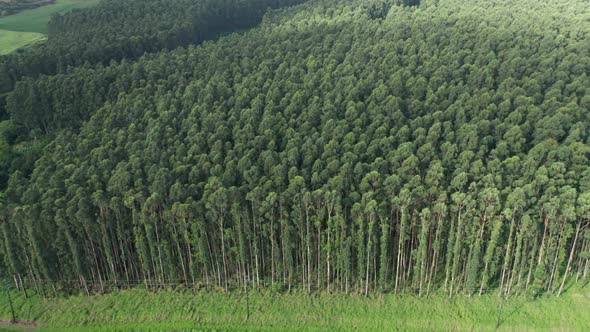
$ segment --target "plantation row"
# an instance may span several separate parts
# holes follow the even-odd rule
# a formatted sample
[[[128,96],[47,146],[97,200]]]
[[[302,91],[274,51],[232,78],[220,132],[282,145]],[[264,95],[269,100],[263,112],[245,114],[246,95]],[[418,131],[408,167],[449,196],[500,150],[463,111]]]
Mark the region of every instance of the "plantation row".
[[[533,6],[531,1],[425,1],[417,8],[387,3],[383,8],[363,0],[317,0],[266,15],[258,28],[197,47],[182,48],[107,66],[85,66],[55,76],[24,80],[6,98],[10,117],[7,132],[25,130],[32,139],[38,135],[49,142],[29,173],[17,170],[10,174],[2,199],[0,257],[10,275],[23,282],[73,280],[84,290],[89,285],[141,281],[150,284],[172,280],[225,287],[238,281],[268,282],[279,287],[352,291],[367,294],[372,291],[413,292],[422,295],[441,288],[450,294],[477,294],[494,287],[508,294],[525,292],[560,294],[568,281],[587,280],[589,264],[590,182],[589,148],[590,66],[586,1],[545,1],[543,6]]]

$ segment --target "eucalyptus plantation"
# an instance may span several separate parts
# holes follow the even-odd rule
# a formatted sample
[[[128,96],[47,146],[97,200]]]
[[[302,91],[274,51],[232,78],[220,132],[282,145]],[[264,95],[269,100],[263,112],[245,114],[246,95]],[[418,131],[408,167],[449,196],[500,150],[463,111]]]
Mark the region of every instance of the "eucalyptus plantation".
[[[374,292],[409,293],[424,297],[438,291],[446,295],[521,294],[563,294],[571,283],[587,283],[590,266],[590,93],[589,4],[584,1],[457,1],[320,0],[308,1],[106,0],[96,7],[53,18],[48,42],[0,58],[1,95],[0,152],[0,273],[17,288],[36,287],[39,293],[74,288],[89,294],[127,286],[163,287],[169,285],[229,289],[268,286],[277,289],[370,294]]]

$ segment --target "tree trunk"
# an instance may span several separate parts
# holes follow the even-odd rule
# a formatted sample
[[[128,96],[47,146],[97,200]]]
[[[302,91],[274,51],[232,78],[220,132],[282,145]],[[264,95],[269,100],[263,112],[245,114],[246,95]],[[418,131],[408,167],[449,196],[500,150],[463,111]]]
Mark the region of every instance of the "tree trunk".
[[[227,291],[228,274],[227,269],[227,264],[225,246],[224,225],[224,221],[223,216],[220,221],[221,240],[222,260],[224,276],[224,280],[223,285],[224,283],[224,289]]]
[[[573,260],[579,234],[581,226],[581,222],[579,222],[576,229],[574,240],[572,247],[570,251],[570,254],[565,272],[557,295],[558,297],[560,296],[562,292],[567,279],[568,273],[571,268],[571,265]]]
[[[369,295],[368,294],[369,282],[369,277],[370,259],[370,240],[368,240],[367,247],[366,267],[365,288],[365,296]],[[370,234],[367,236],[370,237]]]
[[[547,233],[548,223],[548,218],[545,218],[544,226],[544,230],[542,239],[539,251],[538,260],[537,265],[540,265],[542,261],[544,248],[545,241]]]

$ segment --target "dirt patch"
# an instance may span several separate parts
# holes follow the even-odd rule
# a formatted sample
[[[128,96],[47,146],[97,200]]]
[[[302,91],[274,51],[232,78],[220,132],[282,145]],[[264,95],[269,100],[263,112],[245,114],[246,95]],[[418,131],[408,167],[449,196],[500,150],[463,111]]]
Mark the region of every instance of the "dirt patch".
[[[0,319],[0,326],[10,326],[15,327],[30,328],[34,328],[38,325],[33,321],[29,321],[17,320],[16,321],[6,320]]]

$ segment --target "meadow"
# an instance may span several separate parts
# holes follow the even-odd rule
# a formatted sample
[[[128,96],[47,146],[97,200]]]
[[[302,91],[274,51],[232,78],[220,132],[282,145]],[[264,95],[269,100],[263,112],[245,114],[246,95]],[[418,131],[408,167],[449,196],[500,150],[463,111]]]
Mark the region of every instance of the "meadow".
[[[0,55],[7,54],[12,52],[20,48],[46,39],[46,36],[42,34],[33,32],[20,32],[4,30],[0,30]]]
[[[170,331],[213,330],[234,331],[243,330],[270,331],[423,331],[443,330],[466,331],[470,330],[485,331],[495,331],[498,323],[500,331],[529,330],[542,331],[569,330],[584,331],[590,329],[590,321],[586,315],[590,299],[588,292],[581,289],[571,290],[560,297],[553,297],[533,299],[527,296],[517,296],[506,299],[499,319],[499,314],[502,300],[497,293],[471,297],[461,296],[450,298],[445,294],[435,294],[426,299],[411,295],[380,294],[368,297],[353,295],[320,293],[310,295],[301,292],[277,293],[266,291],[249,291],[249,319],[245,292],[234,292],[173,290],[154,292],[138,289],[104,295],[43,298],[35,296],[25,300],[21,293],[12,293],[18,319],[38,322],[38,331]],[[9,318],[11,313],[4,292],[0,301],[0,317]]]
[[[77,8],[84,8],[92,6],[98,3],[98,0],[59,0],[54,4],[24,11],[16,14],[0,18],[0,54],[7,54],[17,49],[31,44],[46,39],[47,29],[47,24],[52,15],[57,14],[61,14]]]

